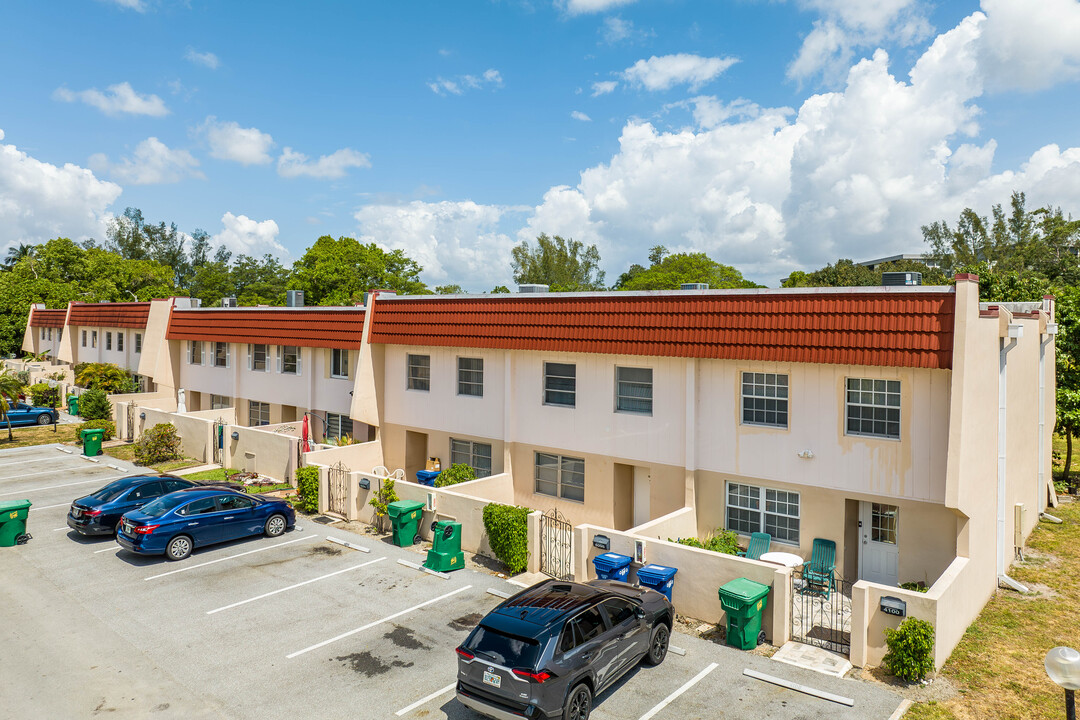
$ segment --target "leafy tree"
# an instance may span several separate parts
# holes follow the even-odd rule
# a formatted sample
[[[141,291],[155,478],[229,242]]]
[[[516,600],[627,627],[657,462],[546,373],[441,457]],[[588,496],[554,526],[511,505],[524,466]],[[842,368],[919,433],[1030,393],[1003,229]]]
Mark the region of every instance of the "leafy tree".
[[[8,369],[0,370],[0,419],[6,422],[9,442],[13,440],[11,424],[9,413],[18,399],[19,395],[23,393],[25,385],[20,378]]]
[[[1055,316],[1059,329],[1055,344],[1057,380],[1056,391],[1056,431],[1066,438],[1066,449],[1062,480],[1069,484],[1073,447],[1073,438],[1080,433],[1080,289],[1074,286],[1059,289],[1056,299]]]
[[[795,271],[782,283],[782,287],[839,287],[880,286],[882,282],[882,274],[886,272],[922,272],[924,285],[947,285],[952,283],[949,278],[941,269],[931,267],[919,261],[903,260],[884,263],[872,270],[849,259],[840,259],[836,263],[812,272]]]
[[[511,292],[509,288],[504,285],[497,285],[491,290],[491,294],[510,294]]]
[[[261,260],[241,254],[236,259],[230,271],[231,284],[241,306],[252,306],[262,304],[283,305],[290,272],[275,258],[267,253]]]
[[[740,272],[732,267],[716,262],[703,253],[684,253],[668,254],[663,246],[656,246],[650,252],[651,266],[647,269],[635,264],[620,279],[615,290],[664,290],[679,289],[684,283],[708,283],[711,289],[755,288],[760,286],[744,278]]]
[[[36,245],[19,244],[11,247],[8,251],[3,267],[6,269],[10,269],[15,266],[18,262],[24,258],[29,257],[34,255],[36,251]]]
[[[547,284],[552,291],[570,292],[603,290],[605,273],[599,269],[600,255],[595,244],[587,248],[580,242],[558,236],[550,237],[543,233],[537,237],[535,250],[526,240],[512,249],[512,264],[515,282],[519,284]]]
[[[464,292],[461,286],[457,284],[447,284],[449,285],[436,286],[435,291],[436,294],[460,294]]]
[[[374,243],[363,244],[353,238],[321,236],[292,267],[291,287],[304,291],[306,303],[313,305],[349,305],[360,302],[363,293],[371,289],[389,289],[405,294],[425,294],[429,292],[418,276],[423,268],[400,250],[384,251]]]

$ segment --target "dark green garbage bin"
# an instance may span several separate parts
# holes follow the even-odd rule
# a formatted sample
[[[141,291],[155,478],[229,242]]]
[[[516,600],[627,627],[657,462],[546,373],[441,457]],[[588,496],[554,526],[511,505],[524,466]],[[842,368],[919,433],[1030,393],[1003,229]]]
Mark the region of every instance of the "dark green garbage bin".
[[[424,503],[416,501],[407,501],[401,500],[389,504],[387,512],[392,524],[393,542],[400,547],[412,546],[418,537],[419,524],[421,520],[424,507]]]
[[[727,643],[734,647],[745,650],[753,650],[764,638],[761,629],[762,614],[767,604],[767,597],[770,587],[745,578],[738,578],[721,587],[718,592],[721,604],[728,618]]]
[[[27,500],[12,501],[0,502],[0,547],[9,547],[18,544],[18,539],[26,533],[26,523],[31,502]]]
[[[72,395],[67,396],[67,402],[68,414],[75,416],[77,416],[79,412],[78,396]]]
[[[83,443],[83,454],[87,456],[95,456],[103,454],[101,449],[104,434],[104,430],[100,429],[88,429],[82,431],[81,436]]]
[[[462,530],[461,523],[455,522],[437,522],[432,523],[433,545],[427,555],[424,566],[432,570],[443,572],[461,569],[464,564],[464,557],[461,547],[461,538]]]

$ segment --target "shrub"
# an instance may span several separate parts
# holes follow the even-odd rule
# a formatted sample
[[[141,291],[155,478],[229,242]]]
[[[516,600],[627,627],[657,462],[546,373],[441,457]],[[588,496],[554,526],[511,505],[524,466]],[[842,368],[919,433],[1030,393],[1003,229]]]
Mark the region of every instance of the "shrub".
[[[306,466],[298,469],[296,474],[298,501],[297,505],[302,510],[310,513],[318,511],[319,473],[318,468],[314,466]]]
[[[30,386],[29,390],[32,404],[41,407],[55,407],[58,400],[58,390],[46,383],[37,383]]]
[[[913,582],[906,582],[899,585],[900,588],[922,593],[927,593],[929,589],[925,583],[921,581],[915,581]]]
[[[483,522],[490,546],[498,559],[505,564],[512,575],[526,570],[528,555],[528,541],[527,518],[531,511],[529,508],[490,503],[483,510]]]
[[[14,370],[13,374],[22,386],[26,386],[30,384],[30,375],[29,371],[23,370],[15,371]]]
[[[77,442],[82,443],[82,430],[96,429],[105,430],[103,440],[106,441],[113,439],[115,432],[115,426],[113,422],[109,420],[91,420],[93,421],[84,422],[78,425],[76,429],[76,434]]]
[[[696,538],[678,538],[675,542],[697,548],[725,554],[736,555],[739,551],[738,537],[735,532],[721,528],[717,528],[716,532],[709,535],[703,540]]]
[[[181,440],[174,426],[170,424],[164,423],[153,426],[145,431],[136,443],[134,451],[136,461],[144,466],[171,460],[179,459],[181,455]]]
[[[897,629],[885,628],[885,634],[888,651],[883,660],[884,664],[893,675],[909,682],[922,681],[934,668],[933,652],[935,637],[934,627],[929,622],[915,618],[906,618]]]
[[[76,384],[82,387],[100,389],[110,393],[124,393],[133,392],[137,387],[132,376],[127,371],[112,363],[81,363],[75,367],[75,378]]]
[[[382,518],[387,516],[388,512],[388,505],[400,499],[395,490],[395,480],[388,478],[383,481],[380,489],[373,493],[369,503],[374,509],[376,517],[376,522],[378,526],[382,526]]]
[[[91,389],[83,393],[79,398],[79,415],[85,420],[107,420],[112,418],[112,405],[104,391],[100,389]]]
[[[475,471],[471,466],[463,463],[456,463],[441,472],[436,478],[434,482],[436,487],[443,487],[457,484],[477,479]]]

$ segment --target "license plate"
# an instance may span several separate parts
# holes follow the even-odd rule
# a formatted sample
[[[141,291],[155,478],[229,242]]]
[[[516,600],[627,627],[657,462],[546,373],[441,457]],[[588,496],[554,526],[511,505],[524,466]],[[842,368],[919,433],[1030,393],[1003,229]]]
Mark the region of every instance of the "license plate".
[[[130,523],[126,522],[123,524],[123,528],[126,533],[131,534],[132,530],[132,526]]]
[[[79,518],[81,515],[81,510],[77,508],[73,508],[72,510],[72,514],[74,518]]]
[[[483,675],[483,682],[494,687],[499,688],[501,687],[501,676],[494,673],[485,671]]]

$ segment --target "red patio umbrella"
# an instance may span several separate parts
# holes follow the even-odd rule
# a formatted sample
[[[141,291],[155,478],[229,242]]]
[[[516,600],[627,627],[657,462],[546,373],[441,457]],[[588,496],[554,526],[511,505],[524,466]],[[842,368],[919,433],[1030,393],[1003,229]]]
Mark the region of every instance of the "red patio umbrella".
[[[303,417],[302,428],[302,448],[304,453],[310,452],[309,437],[309,422],[306,413]]]

